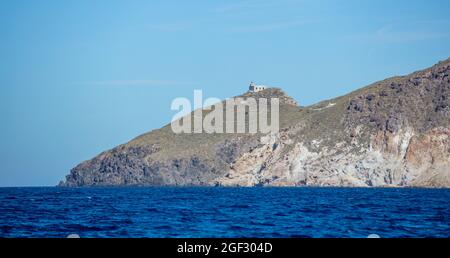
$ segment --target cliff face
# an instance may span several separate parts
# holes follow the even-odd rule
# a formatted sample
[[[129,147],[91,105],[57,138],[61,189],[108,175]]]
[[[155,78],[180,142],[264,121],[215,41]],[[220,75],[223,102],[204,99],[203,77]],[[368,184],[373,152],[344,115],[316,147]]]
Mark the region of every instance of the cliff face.
[[[250,186],[262,185],[277,186],[394,186],[450,187],[450,59],[429,68],[407,76],[391,78],[368,86],[347,95],[306,107],[299,107],[294,100],[278,89],[269,89],[256,93],[246,93],[241,97],[280,97],[280,132],[271,134],[173,134],[169,125],[138,137],[130,142],[105,152],[90,160],[82,163],[73,169],[61,186],[122,185],[199,185]]]

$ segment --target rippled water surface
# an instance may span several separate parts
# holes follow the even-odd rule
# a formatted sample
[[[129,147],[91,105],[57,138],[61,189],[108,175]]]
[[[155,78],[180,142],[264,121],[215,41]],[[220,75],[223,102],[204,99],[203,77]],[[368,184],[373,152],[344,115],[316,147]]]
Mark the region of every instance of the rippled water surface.
[[[371,234],[377,234],[383,237],[450,237],[450,189],[374,189],[352,188],[180,188],[49,188],[0,188],[0,237],[65,237],[73,232],[83,237],[365,237]]]

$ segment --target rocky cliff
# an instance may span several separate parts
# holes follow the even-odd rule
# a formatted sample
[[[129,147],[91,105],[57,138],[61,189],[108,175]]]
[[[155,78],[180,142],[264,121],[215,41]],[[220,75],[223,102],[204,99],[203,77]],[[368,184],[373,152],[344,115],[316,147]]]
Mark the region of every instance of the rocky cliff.
[[[278,133],[262,134],[173,134],[170,125],[140,136],[127,143],[105,152],[76,166],[60,185],[65,186],[148,185],[201,185],[242,186],[337,186],[402,187],[450,187],[450,58],[430,68],[404,76],[390,78],[373,84],[346,95],[306,107],[301,107],[281,90],[272,88],[256,93],[246,93],[240,97],[280,97],[280,129]]]

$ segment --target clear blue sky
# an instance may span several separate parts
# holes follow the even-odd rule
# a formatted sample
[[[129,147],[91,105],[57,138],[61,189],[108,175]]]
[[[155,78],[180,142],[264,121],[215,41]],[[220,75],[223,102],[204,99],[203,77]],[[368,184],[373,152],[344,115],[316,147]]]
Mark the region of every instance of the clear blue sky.
[[[0,1],[0,186],[22,186],[55,185],[78,163],[143,133],[166,124],[176,112],[169,109],[172,99],[180,96],[192,98],[193,89],[203,89],[205,97],[225,98],[243,93],[251,81],[282,87],[303,105],[309,105],[321,100],[344,94],[375,81],[391,76],[404,74],[427,67],[450,56],[450,1],[381,0],[303,1],[286,0],[226,1],[40,1]]]

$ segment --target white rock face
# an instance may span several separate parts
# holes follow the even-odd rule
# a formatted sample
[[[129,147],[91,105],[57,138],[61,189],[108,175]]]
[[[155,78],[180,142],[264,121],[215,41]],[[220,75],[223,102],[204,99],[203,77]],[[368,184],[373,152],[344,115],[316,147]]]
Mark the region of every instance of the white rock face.
[[[412,128],[406,128],[394,133],[383,132],[372,136],[369,148],[361,147],[360,143],[353,141],[351,145],[341,141],[332,148],[324,148],[317,152],[311,150],[302,142],[294,142],[289,137],[289,131],[261,138],[262,145],[251,152],[245,154],[233,164],[228,174],[217,181],[222,185],[229,186],[252,186],[256,185],[289,186],[307,185],[312,186],[393,187],[408,186],[427,186],[450,187],[450,178],[448,164],[450,164],[450,128],[438,128],[421,135],[417,135]],[[317,146],[321,140],[314,140],[313,145]]]

